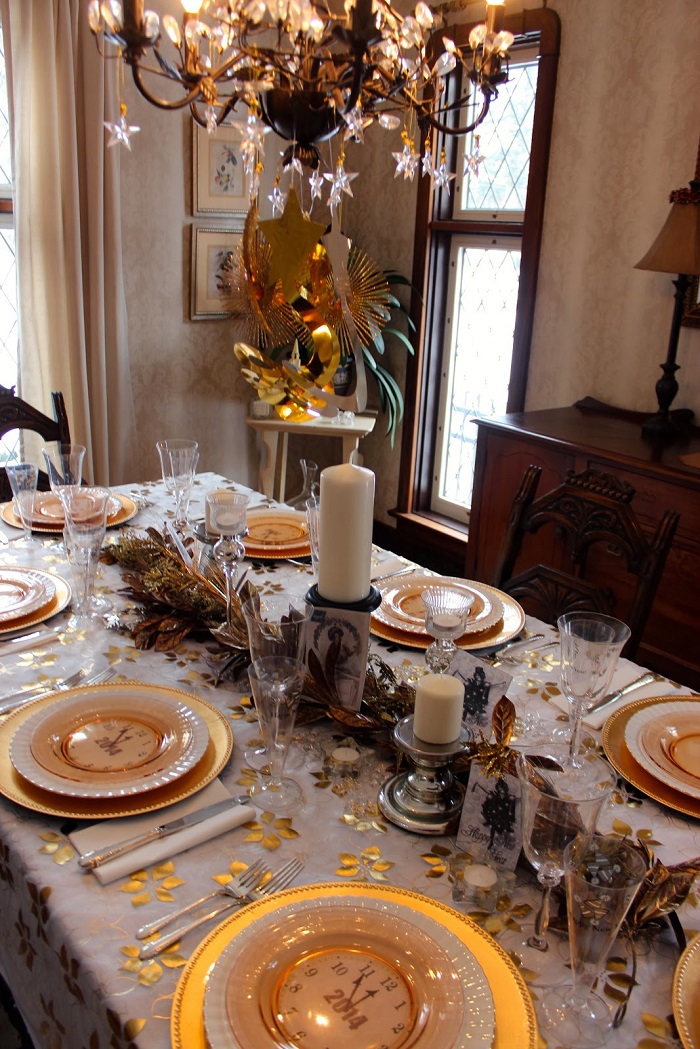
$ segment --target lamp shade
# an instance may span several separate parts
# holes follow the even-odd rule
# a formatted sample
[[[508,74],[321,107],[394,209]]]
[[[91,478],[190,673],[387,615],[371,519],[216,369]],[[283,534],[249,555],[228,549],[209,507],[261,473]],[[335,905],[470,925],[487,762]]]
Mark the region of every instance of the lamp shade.
[[[700,275],[700,203],[685,203],[675,202],[660,233],[648,252],[634,267],[639,269],[677,274]]]

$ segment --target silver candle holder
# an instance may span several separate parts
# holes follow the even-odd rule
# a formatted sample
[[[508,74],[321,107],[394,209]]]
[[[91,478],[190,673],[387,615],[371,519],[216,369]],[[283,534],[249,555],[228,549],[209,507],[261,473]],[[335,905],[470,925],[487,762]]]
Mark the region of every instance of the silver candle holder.
[[[381,788],[378,798],[379,807],[386,818],[400,827],[418,834],[437,835],[448,833],[457,827],[466,789],[454,777],[451,766],[458,755],[462,753],[471,739],[471,733],[462,725],[458,739],[447,744],[431,744],[416,737],[413,731],[414,716],[410,715],[394,725],[393,735],[396,745],[409,759],[410,767],[390,778]]]

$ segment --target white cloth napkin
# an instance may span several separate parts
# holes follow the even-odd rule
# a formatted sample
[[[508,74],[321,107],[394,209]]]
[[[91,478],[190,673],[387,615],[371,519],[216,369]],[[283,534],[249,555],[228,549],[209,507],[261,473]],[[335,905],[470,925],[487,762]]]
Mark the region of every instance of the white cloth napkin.
[[[172,857],[197,845],[218,836],[255,818],[255,810],[250,804],[232,805],[231,809],[206,820],[129,852],[96,868],[93,873],[103,885],[127,877],[130,873]],[[152,829],[157,826],[206,807],[232,796],[218,779],[190,798],[143,816],[107,820],[69,834],[70,841],[80,854],[95,850],[103,850]]]
[[[402,570],[410,567],[410,564],[398,557],[392,557],[372,567],[370,579],[374,580]]]

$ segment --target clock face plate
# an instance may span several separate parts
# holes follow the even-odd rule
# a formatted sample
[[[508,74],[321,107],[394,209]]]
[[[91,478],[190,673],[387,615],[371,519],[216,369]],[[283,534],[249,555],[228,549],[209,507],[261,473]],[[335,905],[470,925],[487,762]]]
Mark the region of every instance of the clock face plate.
[[[493,1000],[488,982],[476,959],[460,940],[434,919],[397,902],[369,897],[343,902],[342,895],[309,901],[287,904],[253,922],[224,950],[209,974],[204,1001],[204,1025],[207,1043],[219,1049],[383,1049],[456,1049],[467,1044],[473,1049],[491,1049],[495,1028]]]
[[[32,783],[54,793],[76,797],[95,798],[120,797],[144,792],[174,781],[192,769],[204,755],[209,741],[209,734],[204,720],[174,693],[172,699],[159,688],[157,692],[146,685],[131,684],[82,689],[71,699],[61,699],[26,719],[13,736],[10,746],[10,759],[17,772]]]

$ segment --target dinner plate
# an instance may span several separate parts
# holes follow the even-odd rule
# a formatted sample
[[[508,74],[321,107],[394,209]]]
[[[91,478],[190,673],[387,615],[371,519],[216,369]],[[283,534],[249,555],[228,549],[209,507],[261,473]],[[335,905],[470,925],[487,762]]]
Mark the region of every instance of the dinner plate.
[[[18,728],[10,743],[10,759],[16,771],[31,783],[53,793],[82,798],[119,798],[150,791],[181,778],[202,759],[209,743],[209,734],[203,719],[179,697],[168,698],[151,693],[148,686],[110,684],[103,688],[86,686],[81,694],[69,701],[61,700],[45,711],[39,710]]]
[[[605,752],[612,765],[630,783],[649,797],[679,812],[696,817],[700,817],[700,802],[679,790],[672,788],[654,776],[635,760],[625,741],[625,730],[631,718],[639,711],[654,706],[660,711],[660,705],[679,701],[678,695],[642,699],[631,702],[610,715],[603,727],[602,741]]]
[[[310,545],[308,527],[305,513],[291,510],[273,510],[250,511],[247,516],[248,533],[244,541],[247,555],[273,559],[306,556],[310,555]]]
[[[700,1049],[700,935],[696,935],[683,951],[674,971],[672,990],[672,999],[673,1013],[680,1039],[684,1049]]]
[[[637,712],[629,721],[625,730],[625,741],[630,752],[636,761],[655,777],[673,788],[700,800],[700,764],[700,704],[696,701],[679,701],[675,703],[665,703],[661,712],[652,707]]]
[[[388,1049],[406,1049],[419,1043],[422,1049],[448,1049],[452,1046],[491,1049],[494,1033],[494,1006],[487,978],[470,950],[442,924],[402,903],[368,895],[348,903],[338,894],[319,899],[289,902],[255,920],[223,951],[208,978],[204,1004],[204,1024],[207,1041],[218,1049],[274,1049],[303,1041],[304,1049],[354,1049],[358,1044],[386,1045]]]
[[[138,509],[135,502],[125,495],[116,494],[110,498],[109,509],[114,512],[108,513],[107,527],[117,527],[134,517]],[[51,516],[47,514],[37,514],[32,520],[32,530],[39,532],[54,533],[62,533],[64,526],[63,516]],[[9,502],[2,506],[1,516],[6,523],[15,528],[23,528],[22,523],[19,517],[15,514],[13,503]],[[37,499],[41,496],[47,500],[48,505],[53,505],[48,501],[58,498],[52,493],[37,493]]]
[[[404,906],[412,922],[421,921],[423,916],[447,930],[469,950],[486,977],[493,1001],[495,1028],[491,1049],[537,1049],[538,1037],[533,1003],[524,981],[511,959],[497,942],[472,921],[451,908],[418,893],[385,885],[322,883],[288,889],[249,905],[233,913],[206,937],[191,957],[183,971],[175,993],[171,1015],[171,1049],[213,1049],[207,1039],[204,1026],[205,993],[210,975],[223,952],[256,923],[271,921],[281,909],[323,902],[330,899],[336,905],[340,900],[347,908],[362,907],[369,899]],[[352,1044],[357,1046],[376,1044],[363,1037],[361,1025]],[[458,1049],[467,1049],[472,1043],[466,1039]]]
[[[1,566],[0,571],[0,624],[7,623],[30,614],[48,604],[54,596],[55,586],[52,579],[45,574],[25,568],[16,568]]]
[[[4,624],[0,623],[0,639],[18,634],[49,619],[63,610],[68,604],[72,595],[71,587],[62,577],[49,573],[32,570],[36,574],[43,578],[47,586],[53,587],[53,595],[48,602],[32,612],[15,618]]]
[[[515,637],[523,630],[525,623],[525,613],[519,603],[509,595],[479,582],[478,586],[486,592],[489,597],[493,594],[501,601],[503,609],[502,617],[491,627],[477,633],[464,635],[456,643],[461,650],[475,651],[503,644]],[[418,634],[391,626],[378,620],[373,612],[370,621],[370,632],[375,636],[400,646],[425,650],[432,643],[432,638],[426,633]]]
[[[64,508],[59,496],[52,492],[37,492],[34,501],[34,510],[32,516],[32,523],[40,525],[49,523],[54,526],[63,528],[65,524],[65,517]],[[109,496],[107,507],[108,518],[117,515],[121,508],[121,504],[117,496]],[[82,496],[78,493],[74,498],[74,504],[79,512],[81,498],[85,504],[86,509],[94,503],[94,499],[86,494]]]
[[[396,629],[426,635],[425,622],[425,609],[420,595],[427,589],[436,586],[446,587],[463,592],[475,600],[468,614],[465,635],[486,630],[503,618],[503,605],[497,593],[492,590],[488,592],[482,584],[455,577],[434,576],[421,572],[406,573],[398,579],[380,584],[379,588],[382,596],[382,604],[373,614],[379,622]]]
[[[192,694],[165,686],[147,685],[131,682],[124,685],[127,689],[141,688],[151,697],[160,696],[172,700],[178,697],[203,719],[209,734],[209,742],[202,760],[179,779],[143,794],[124,797],[100,799],[67,797],[42,789],[29,782],[14,769],[10,760],[10,744],[13,736],[26,719],[40,709],[47,710],[54,704],[59,704],[81,693],[81,688],[37,699],[13,712],[0,725],[0,794],[22,806],[45,814],[77,819],[102,819],[140,814],[158,810],[195,794],[219,775],[231,755],[233,740],[228,720],[214,706]],[[114,683],[101,686],[84,686],[94,692],[99,688],[114,689]]]

